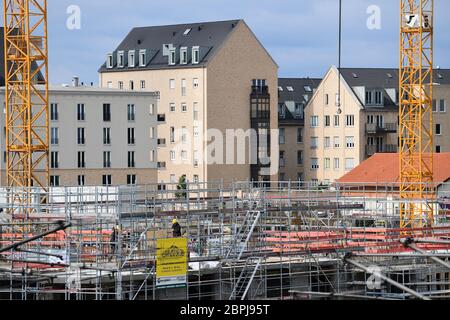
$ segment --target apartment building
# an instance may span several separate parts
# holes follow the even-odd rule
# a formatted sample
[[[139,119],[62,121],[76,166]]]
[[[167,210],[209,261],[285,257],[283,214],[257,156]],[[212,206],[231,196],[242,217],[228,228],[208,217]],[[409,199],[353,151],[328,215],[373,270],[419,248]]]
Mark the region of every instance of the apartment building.
[[[303,78],[279,78],[278,83],[278,93],[279,99],[278,103],[279,141],[279,151],[280,157],[279,162],[280,166],[279,181],[304,181],[305,177],[304,159],[305,155],[305,141],[304,137],[305,129],[305,123],[304,110],[314,92],[320,83],[321,79]]]
[[[116,49],[107,55],[107,60],[99,69],[100,83],[102,87],[139,91],[160,91],[160,103],[158,109],[158,179],[162,188],[164,184],[176,182],[184,174],[189,181],[204,181],[259,180],[268,181],[277,179],[278,157],[277,143],[272,147],[265,142],[271,140],[271,130],[278,129],[277,96],[277,65],[243,20],[228,21],[134,28]],[[256,161],[250,147],[239,151],[232,141],[250,139],[257,144],[256,149],[259,155],[266,154],[272,157],[272,162]],[[241,138],[225,139],[227,130],[242,130],[235,134]],[[249,138],[249,129],[254,129],[259,135],[259,139]],[[275,168],[275,173],[266,173],[268,168]],[[269,153],[274,146],[276,151]],[[234,149],[234,154],[228,155]],[[244,155],[246,159],[239,159]]]
[[[398,151],[398,124],[399,120],[398,109],[398,69],[371,68],[341,68],[340,84],[338,69],[333,66],[328,71],[305,109],[305,138],[307,142],[305,150],[305,180],[326,183],[335,181],[360,164],[364,160],[377,153],[392,153]],[[449,129],[450,121],[446,106],[450,93],[450,70],[437,69],[434,73],[434,119],[435,147],[437,152],[450,152],[450,141],[444,137],[445,131]]]
[[[159,97],[158,93],[148,92],[141,92],[81,86],[76,78],[73,86],[51,86],[49,90],[50,136],[50,185],[57,186],[121,185],[157,183],[157,116],[155,112]],[[1,138],[1,153],[2,185],[6,183],[5,167],[6,163],[5,138],[6,140],[5,109],[0,116],[0,120],[3,125],[3,132]],[[5,102],[5,87],[0,89],[1,102]]]

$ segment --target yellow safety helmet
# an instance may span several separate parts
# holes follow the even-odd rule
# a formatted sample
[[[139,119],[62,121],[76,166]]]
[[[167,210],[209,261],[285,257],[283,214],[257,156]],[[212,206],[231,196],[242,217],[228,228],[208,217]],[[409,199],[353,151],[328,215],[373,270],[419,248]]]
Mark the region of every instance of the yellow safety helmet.
[[[177,219],[173,219],[172,223],[174,224],[178,222]]]

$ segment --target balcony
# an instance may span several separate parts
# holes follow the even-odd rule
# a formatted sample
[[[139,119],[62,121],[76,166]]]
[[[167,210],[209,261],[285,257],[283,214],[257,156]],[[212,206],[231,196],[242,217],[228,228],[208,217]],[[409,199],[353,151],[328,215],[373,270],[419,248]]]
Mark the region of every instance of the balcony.
[[[366,146],[366,154],[369,156],[371,156],[377,153],[395,153],[399,150],[398,149],[397,145],[394,145],[389,144],[385,145],[380,145]]]
[[[252,86],[252,95],[267,95],[269,92],[268,86]]]
[[[398,128],[398,125],[395,123],[387,123],[382,125],[374,124],[366,124],[366,133],[369,134],[379,134],[396,133]]]
[[[160,122],[164,122],[166,121],[166,117],[165,114],[158,114],[157,117],[157,121]]]

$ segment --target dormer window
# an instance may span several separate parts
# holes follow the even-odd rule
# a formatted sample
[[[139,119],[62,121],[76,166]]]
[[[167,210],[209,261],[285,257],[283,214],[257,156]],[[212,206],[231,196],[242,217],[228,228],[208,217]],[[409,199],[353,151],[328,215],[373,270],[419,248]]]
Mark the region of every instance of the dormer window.
[[[198,46],[197,47],[193,47],[192,50],[192,64],[198,64],[200,61],[200,54],[199,50],[200,50]]]
[[[187,47],[182,47],[180,50],[180,58],[181,62],[179,63],[183,64],[187,64],[188,62],[188,51]]]
[[[307,92],[312,92],[312,90],[310,86],[304,86],[304,90]]]
[[[117,54],[118,67],[121,68],[125,67],[124,66],[124,51],[119,51]]]
[[[169,65],[175,65],[176,63],[176,53],[175,49],[171,49],[169,52]]]
[[[145,67],[146,65],[146,51],[147,50],[143,49],[139,51],[139,66],[141,67]]]
[[[113,68],[113,54],[108,54],[107,57],[107,68]]]
[[[132,50],[130,52],[129,50],[128,57],[128,67],[132,67],[131,68],[135,67],[135,52],[136,51]]]
[[[185,30],[183,34],[185,35],[183,36],[186,36],[190,33],[192,29],[190,28],[189,28]]]
[[[291,86],[287,86],[287,90],[290,92],[294,92],[294,88]]]

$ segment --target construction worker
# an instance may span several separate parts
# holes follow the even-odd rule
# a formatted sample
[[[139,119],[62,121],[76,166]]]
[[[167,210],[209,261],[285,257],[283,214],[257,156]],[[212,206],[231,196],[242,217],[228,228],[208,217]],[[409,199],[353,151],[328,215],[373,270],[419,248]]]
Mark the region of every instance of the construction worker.
[[[115,226],[114,228],[113,226],[110,242],[111,250],[111,254],[109,258],[110,262],[112,260],[113,256],[116,252],[117,241],[118,239],[119,226]]]
[[[181,229],[181,227],[177,220],[178,219],[173,219],[172,226],[173,232],[173,236],[174,238],[178,238],[182,236]]]

